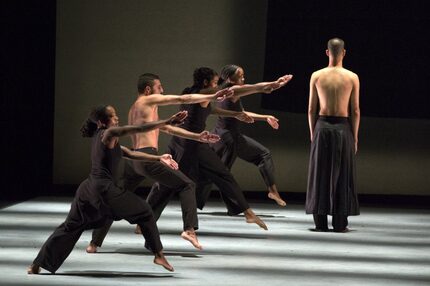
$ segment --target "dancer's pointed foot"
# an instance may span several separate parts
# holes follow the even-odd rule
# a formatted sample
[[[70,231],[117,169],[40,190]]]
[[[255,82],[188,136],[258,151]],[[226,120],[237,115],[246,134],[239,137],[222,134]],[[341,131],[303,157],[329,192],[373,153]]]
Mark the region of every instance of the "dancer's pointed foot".
[[[134,230],[135,234],[142,234],[142,231],[139,225],[136,225],[135,232]]]
[[[284,207],[286,206],[286,202],[282,199],[277,191],[269,191],[268,195],[268,199],[269,198],[273,200],[280,206]]]
[[[174,268],[170,265],[162,252],[161,251],[157,253],[156,253],[154,258],[154,262],[155,264],[163,266],[166,270],[173,272],[174,270]]]
[[[201,245],[198,241],[197,236],[194,230],[186,230],[181,233],[181,237],[186,240],[190,242],[193,246],[199,250],[202,250],[202,246]]]
[[[30,274],[39,274],[41,270],[41,267],[40,266],[36,264],[34,264],[30,265],[27,269],[27,273]]]
[[[90,243],[87,247],[86,250],[87,253],[96,253],[97,251],[97,247],[99,247],[95,244],[91,242]]]
[[[255,223],[259,226],[265,230],[269,230],[268,229],[265,223],[256,215],[255,214],[251,209],[246,209],[244,213],[245,214],[246,222],[249,223]]]

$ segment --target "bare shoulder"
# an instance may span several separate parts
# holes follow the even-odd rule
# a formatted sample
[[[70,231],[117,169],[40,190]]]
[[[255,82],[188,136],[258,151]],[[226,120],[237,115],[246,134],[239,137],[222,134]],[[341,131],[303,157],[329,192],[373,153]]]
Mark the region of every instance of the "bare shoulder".
[[[324,72],[325,68],[318,70],[313,72],[311,76],[311,80],[315,80],[319,78],[322,73]]]
[[[343,71],[344,69],[345,74],[349,76],[350,78],[354,80],[358,79],[358,75],[350,70],[344,68]]]

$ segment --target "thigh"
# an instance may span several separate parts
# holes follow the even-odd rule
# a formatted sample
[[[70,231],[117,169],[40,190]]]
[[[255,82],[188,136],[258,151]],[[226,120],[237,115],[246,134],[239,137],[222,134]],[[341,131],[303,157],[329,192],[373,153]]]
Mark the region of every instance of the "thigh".
[[[260,143],[253,139],[247,136],[243,135],[240,136],[239,137],[238,135],[236,151],[237,149],[237,156],[242,159],[248,162],[254,163],[258,163],[264,155],[269,154],[270,152],[267,148]]]
[[[173,189],[184,187],[185,185],[192,184],[192,180],[190,179],[183,173],[179,170],[175,170],[160,162],[152,162],[151,164],[147,164],[145,168],[145,173],[146,177],[150,178],[157,182],[161,185],[165,186],[169,188],[175,188]]]
[[[152,211],[150,207],[147,202],[134,193],[129,191],[121,190],[117,186],[112,186],[108,191],[111,195],[105,198],[107,204],[110,208],[113,215],[115,219],[125,219],[132,223],[136,221],[136,219],[144,217],[144,218],[148,218],[152,216]]]

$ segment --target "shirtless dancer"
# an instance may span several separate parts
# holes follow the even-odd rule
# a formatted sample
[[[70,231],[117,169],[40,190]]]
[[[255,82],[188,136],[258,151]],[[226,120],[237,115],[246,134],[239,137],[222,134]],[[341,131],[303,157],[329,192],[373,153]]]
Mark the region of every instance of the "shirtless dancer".
[[[357,75],[343,67],[343,59],[346,53],[343,40],[335,38],[328,41],[328,48],[326,53],[329,58],[329,66],[313,73],[310,82],[310,89],[308,119],[310,132],[311,146],[306,204],[306,213],[314,215],[315,231],[328,231],[327,215],[333,215],[332,224],[335,232],[348,232],[348,215],[359,215],[359,208],[355,184],[356,180],[355,171],[355,155],[358,149],[358,132],[360,119],[359,96],[359,79]]]
[[[181,237],[188,241],[198,249],[202,249],[195,232],[198,228],[198,223],[195,194],[195,183],[180,171],[171,168],[158,162],[126,161],[124,176],[124,189],[134,191],[145,177],[151,178],[168,189],[168,193],[153,192],[148,196],[147,200],[154,213],[154,217],[157,221],[162,211],[174,194],[178,192],[181,204],[184,227]],[[158,106],[199,103],[216,99],[222,100],[234,93],[226,89],[212,94],[163,95],[163,88],[160,79],[157,75],[148,73],[140,76],[138,83],[138,97],[130,109],[128,119],[129,125],[137,125],[158,120]],[[150,131],[142,135],[135,134],[132,136],[133,150],[150,154],[157,155],[159,131],[154,132]],[[219,136],[203,131],[199,133],[190,132],[177,126],[161,127],[162,132],[204,143],[213,143],[219,141]],[[101,245],[112,223],[110,220],[104,227],[94,230],[92,240],[86,250],[89,253],[94,253]],[[136,226],[136,233],[141,233],[140,227]]]

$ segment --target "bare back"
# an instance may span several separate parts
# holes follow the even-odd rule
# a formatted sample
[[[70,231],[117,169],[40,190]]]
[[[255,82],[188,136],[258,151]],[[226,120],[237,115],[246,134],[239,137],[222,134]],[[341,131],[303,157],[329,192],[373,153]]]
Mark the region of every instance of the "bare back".
[[[159,120],[158,111],[158,105],[155,104],[151,105],[145,103],[145,96],[140,96],[131,107],[129,111],[128,118],[128,124],[133,125],[140,125],[148,122],[155,121]],[[137,133],[131,136],[134,149],[137,149],[147,147],[152,147],[158,149],[158,145],[159,129],[155,129],[155,130],[147,132],[141,133]]]
[[[349,117],[349,109],[351,96],[354,88],[354,82],[357,77],[354,73],[341,67],[329,67],[316,71],[313,75],[320,108],[319,115]]]

